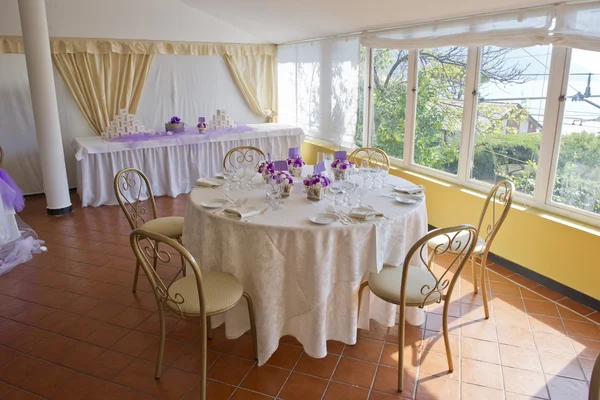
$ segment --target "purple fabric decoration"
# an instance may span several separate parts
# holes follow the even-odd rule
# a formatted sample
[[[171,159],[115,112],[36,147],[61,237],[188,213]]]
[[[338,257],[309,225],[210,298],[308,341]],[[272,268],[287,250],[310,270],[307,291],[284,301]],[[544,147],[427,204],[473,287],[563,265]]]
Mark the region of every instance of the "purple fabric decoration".
[[[295,148],[289,148],[288,153],[288,157],[290,158],[294,158],[299,156],[299,148],[297,147],[293,147]]]
[[[346,160],[347,158],[347,152],[345,151],[335,151],[334,154],[334,158],[337,160]]]
[[[273,166],[275,171],[287,171],[288,169],[288,167],[287,160],[282,160],[280,161],[275,161],[273,162]]]
[[[6,171],[0,168],[0,195],[7,209],[13,209],[17,212],[24,210],[25,201],[21,190]]]
[[[267,154],[268,163],[271,163],[272,161],[272,157],[270,152],[268,153]]]
[[[319,174],[325,172],[325,168],[326,169],[324,161],[321,162],[315,165],[314,170],[314,174]]]
[[[122,142],[126,143],[135,142],[142,142],[147,141],[162,140],[189,135],[198,135],[198,131],[196,127],[192,128],[188,128],[183,132],[175,132],[171,135],[167,135],[166,132],[154,133],[156,134],[142,133],[134,134],[111,138],[106,140],[110,142]],[[206,129],[203,136],[210,135],[210,134],[215,135],[231,133],[242,133],[254,131],[254,128],[246,125],[240,125],[235,128],[231,128],[220,130]]]

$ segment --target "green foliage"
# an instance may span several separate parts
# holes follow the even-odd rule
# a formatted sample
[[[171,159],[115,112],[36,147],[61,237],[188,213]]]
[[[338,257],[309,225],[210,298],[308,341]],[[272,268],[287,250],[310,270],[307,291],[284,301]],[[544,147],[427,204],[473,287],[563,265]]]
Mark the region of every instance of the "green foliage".
[[[462,116],[463,91],[466,74],[466,53],[459,48],[420,51],[419,64],[414,156],[416,163],[450,173],[457,174]],[[519,125],[528,119],[529,111],[526,105],[481,102],[477,109],[477,131],[472,174],[473,179],[493,183],[508,177],[521,193],[533,194],[541,139],[541,133],[519,133]],[[374,144],[393,157],[403,158],[406,112],[408,51],[377,49],[374,55],[373,118],[374,124]],[[563,135],[553,196],[556,201],[600,214],[600,135],[584,132]],[[482,67],[482,82],[497,81],[517,81],[523,78],[524,69],[515,66],[504,68],[503,58],[507,53],[503,50],[489,50],[496,59],[489,63],[489,71]],[[357,127],[357,143],[362,143],[363,112],[359,110],[359,123]],[[362,102],[362,87],[360,97]]]

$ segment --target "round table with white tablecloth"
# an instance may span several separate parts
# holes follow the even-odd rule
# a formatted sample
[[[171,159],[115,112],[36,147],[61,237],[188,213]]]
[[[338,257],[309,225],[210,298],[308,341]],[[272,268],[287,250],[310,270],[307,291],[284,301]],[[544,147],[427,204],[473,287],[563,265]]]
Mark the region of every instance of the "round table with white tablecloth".
[[[217,189],[196,187],[189,196],[186,213],[183,238],[185,246],[198,261],[202,271],[220,271],[232,274],[240,281],[253,300],[256,315],[259,365],[265,363],[278,347],[280,338],[291,334],[302,344],[307,354],[319,358],[327,355],[326,340],[335,340],[350,344],[356,343],[357,328],[368,328],[369,318],[391,327],[396,321],[396,307],[373,296],[366,289],[358,322],[358,289],[362,280],[371,272],[378,272],[384,263],[400,265],[411,246],[428,231],[425,201],[410,205],[400,203],[378,192],[391,192],[390,188],[369,191],[363,201],[386,216],[361,223],[316,225],[309,221],[309,217],[325,211],[333,202],[329,199],[313,202],[306,199],[301,178],[296,178],[291,196],[284,200],[282,209],[273,211],[269,210],[246,221],[233,219],[200,205],[208,200],[228,198],[234,200],[248,197],[247,205],[255,205],[262,210],[266,207],[264,185],[260,176],[253,179],[254,189],[250,191]],[[223,315],[212,318],[213,327],[225,321],[227,337],[235,338],[250,328],[245,302]],[[410,309],[407,313],[407,322],[420,325],[425,317],[421,309]],[[389,175],[387,185],[408,185],[408,181]]]

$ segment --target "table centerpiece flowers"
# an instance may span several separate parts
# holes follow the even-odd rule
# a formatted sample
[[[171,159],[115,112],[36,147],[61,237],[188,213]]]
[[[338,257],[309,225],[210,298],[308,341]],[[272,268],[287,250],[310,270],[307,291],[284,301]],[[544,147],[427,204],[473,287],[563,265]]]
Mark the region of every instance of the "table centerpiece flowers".
[[[319,173],[315,173],[306,177],[303,182],[305,187],[308,200],[314,200],[319,201],[324,197],[325,193],[325,188],[331,184],[330,180],[325,176]]]
[[[286,171],[277,171],[273,173],[271,178],[278,184],[280,184],[281,188],[281,197],[289,197],[292,190],[294,181],[291,175]]]
[[[257,172],[261,174],[265,183],[268,183],[270,180],[275,171],[274,166],[272,161],[264,160],[258,164],[257,168]]]
[[[335,159],[331,165],[331,168],[333,172],[335,180],[340,180],[345,178],[347,170],[355,167],[354,163],[346,159]]]
[[[177,116],[173,116],[165,125],[165,130],[168,132],[172,132],[177,133],[184,132],[185,128],[184,129],[185,123],[181,122],[183,121]]]
[[[302,167],[306,164],[303,159],[299,156],[295,156],[287,159],[288,166],[288,170],[292,176],[293,177],[298,177],[302,176]]]

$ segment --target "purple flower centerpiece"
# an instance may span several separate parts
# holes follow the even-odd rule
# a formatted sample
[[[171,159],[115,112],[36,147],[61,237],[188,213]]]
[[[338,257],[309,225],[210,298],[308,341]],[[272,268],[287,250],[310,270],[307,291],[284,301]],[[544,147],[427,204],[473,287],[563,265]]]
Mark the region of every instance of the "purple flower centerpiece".
[[[264,160],[259,163],[257,167],[257,172],[261,174],[265,183],[269,182],[271,178],[275,171],[274,170],[274,166],[272,161]]]
[[[306,164],[300,156],[295,156],[297,157],[291,157],[287,159],[288,167],[288,169],[290,173],[293,177],[298,177],[302,176],[302,167]]]
[[[168,132],[172,132],[177,133],[184,132],[185,128],[185,125],[179,117],[175,116],[173,116],[165,125],[165,130]]]
[[[292,176],[288,172],[284,171],[277,171],[273,173],[271,178],[281,185],[281,197],[289,197],[290,194],[293,187],[293,181],[294,183]]]
[[[333,171],[334,176],[335,180],[339,180],[344,178],[348,169],[356,167],[354,163],[346,159],[343,160],[339,159],[335,159],[331,165],[331,168]]]
[[[325,193],[324,189],[331,184],[330,180],[325,176],[319,173],[315,173],[306,177],[303,182],[306,190],[307,195],[307,199],[319,201],[323,198]]]

